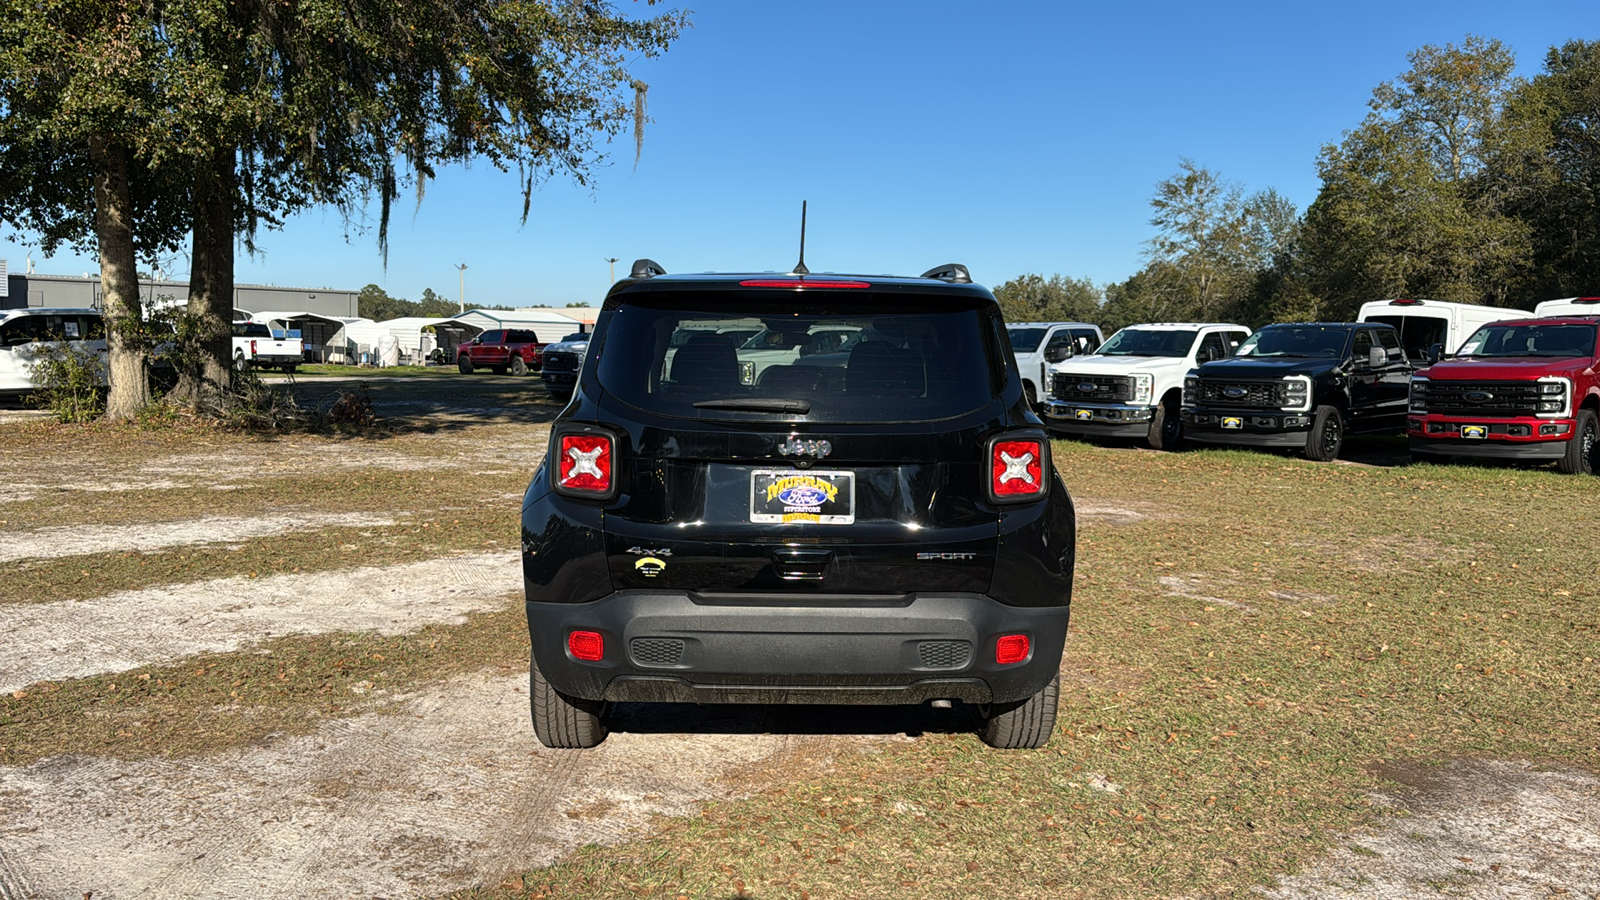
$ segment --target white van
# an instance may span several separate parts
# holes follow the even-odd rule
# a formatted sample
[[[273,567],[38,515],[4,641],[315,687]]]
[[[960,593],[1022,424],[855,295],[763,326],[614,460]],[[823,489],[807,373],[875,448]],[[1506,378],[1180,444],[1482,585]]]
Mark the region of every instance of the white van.
[[[24,308],[0,311],[0,395],[20,395],[29,393],[36,389],[32,367],[42,343],[66,340],[78,347],[94,351],[104,361],[108,352],[101,310],[88,308]]]
[[[1386,301],[1373,301],[1361,305],[1357,321],[1390,324],[1399,331],[1402,345],[1411,361],[1416,362],[1437,358],[1441,354],[1453,354],[1467,337],[1485,324],[1531,315],[1525,310],[1442,301],[1411,299],[1395,299]]]
[[[1600,297],[1574,297],[1540,302],[1535,307],[1534,316],[1539,317],[1600,315]]]

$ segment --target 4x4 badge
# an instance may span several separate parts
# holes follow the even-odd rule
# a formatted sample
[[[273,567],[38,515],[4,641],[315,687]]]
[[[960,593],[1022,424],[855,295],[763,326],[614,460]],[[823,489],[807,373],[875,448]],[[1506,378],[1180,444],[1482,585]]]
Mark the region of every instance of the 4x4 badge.
[[[792,436],[778,448],[783,454],[813,456],[819,459],[828,456],[833,448],[828,440],[802,440],[796,436]]]

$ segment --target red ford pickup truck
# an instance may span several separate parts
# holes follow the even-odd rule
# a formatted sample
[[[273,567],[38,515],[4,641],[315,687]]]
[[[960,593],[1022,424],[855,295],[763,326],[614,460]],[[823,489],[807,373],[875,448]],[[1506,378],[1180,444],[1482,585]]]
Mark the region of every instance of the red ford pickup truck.
[[[1485,325],[1472,334],[1453,355],[1413,374],[1407,428],[1412,459],[1450,455],[1555,461],[1564,474],[1594,474],[1600,464],[1600,441],[1596,441],[1600,417],[1600,350],[1596,350],[1600,316],[1560,316],[1544,318],[1517,318]]]
[[[459,373],[470,374],[477,368],[487,367],[496,374],[524,375],[529,371],[537,371],[541,368],[543,347],[534,331],[514,329],[496,329],[482,332],[478,337],[458,347],[457,362]]]

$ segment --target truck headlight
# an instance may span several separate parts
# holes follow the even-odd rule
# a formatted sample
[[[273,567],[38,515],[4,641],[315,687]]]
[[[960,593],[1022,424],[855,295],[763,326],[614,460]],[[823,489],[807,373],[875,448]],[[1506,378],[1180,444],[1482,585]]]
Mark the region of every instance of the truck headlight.
[[[1429,378],[1413,376],[1410,383],[1409,402],[1409,408],[1411,412],[1420,413],[1427,413],[1427,391],[1429,384]]]
[[[1538,400],[1536,404],[1536,414],[1545,417],[1566,417],[1571,415],[1571,402],[1572,396],[1571,383],[1568,378],[1556,376],[1547,376],[1538,380]]]
[[[1303,411],[1311,409],[1311,402],[1310,379],[1308,375],[1285,376],[1283,380],[1284,394],[1285,398],[1283,408],[1287,410],[1298,411]]]
[[[1191,374],[1185,377],[1183,384],[1182,404],[1186,406],[1193,406],[1197,405],[1199,398],[1199,377]]]
[[[1135,405],[1148,406],[1152,401],[1154,376],[1150,374],[1136,373],[1131,375],[1132,389],[1132,396],[1131,403]]]

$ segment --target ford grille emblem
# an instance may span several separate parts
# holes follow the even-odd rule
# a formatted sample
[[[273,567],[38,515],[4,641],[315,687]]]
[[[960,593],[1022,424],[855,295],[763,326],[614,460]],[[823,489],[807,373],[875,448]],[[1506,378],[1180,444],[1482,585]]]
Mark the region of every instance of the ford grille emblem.
[[[1094,392],[1098,390],[1099,386],[1093,383],[1081,383],[1077,385],[1077,389],[1081,392]]]
[[[1491,400],[1495,397],[1491,392],[1485,391],[1469,391],[1463,395],[1466,400],[1477,403],[1483,403]]]
[[[782,453],[790,455],[812,456],[820,459],[829,455],[832,449],[830,441],[824,440],[804,440],[792,436],[778,448]]]
[[[1228,387],[1222,391],[1224,396],[1231,399],[1237,399],[1245,397],[1248,393],[1247,389],[1240,387]]]

